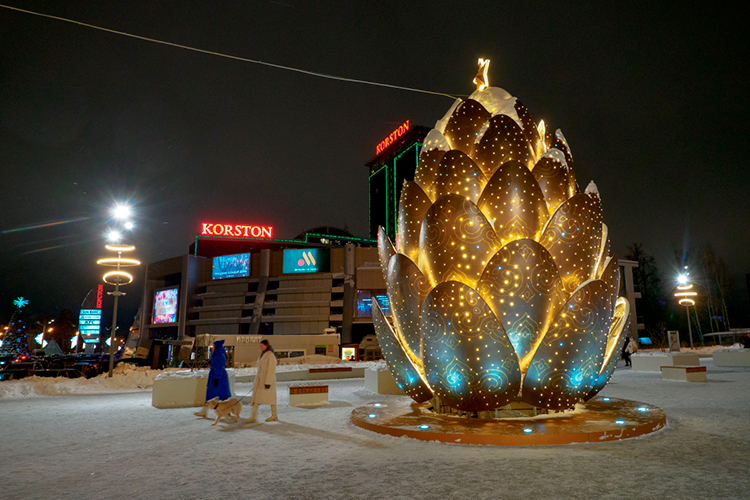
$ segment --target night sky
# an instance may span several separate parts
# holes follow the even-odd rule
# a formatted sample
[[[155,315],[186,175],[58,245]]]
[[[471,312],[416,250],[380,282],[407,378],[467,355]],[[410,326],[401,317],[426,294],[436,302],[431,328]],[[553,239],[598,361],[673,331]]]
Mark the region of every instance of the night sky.
[[[432,127],[453,103],[446,97],[329,80],[178,49],[0,8],[0,322],[9,321],[17,295],[31,300],[26,315],[56,315],[61,308],[77,309],[86,293],[99,282],[108,208],[114,200],[129,199],[137,208],[137,228],[129,238],[143,263],[185,254],[203,220],[273,225],[277,237],[290,237],[317,225],[347,226],[356,236],[368,235],[367,162],[379,141],[404,121]],[[4,0],[11,5],[157,39],[328,74],[461,95],[471,94],[478,57],[490,58],[490,84],[505,88],[552,128],[561,128],[571,147],[581,190],[593,178],[599,187],[613,248],[619,256],[637,240],[670,275],[685,247],[693,257],[708,241],[738,279],[749,271],[750,176],[747,171],[748,46],[743,17],[716,4],[670,3],[457,2],[147,1],[59,2]],[[140,297],[142,280],[126,288],[121,327],[130,326]],[[72,222],[19,231],[8,231],[61,221]]]

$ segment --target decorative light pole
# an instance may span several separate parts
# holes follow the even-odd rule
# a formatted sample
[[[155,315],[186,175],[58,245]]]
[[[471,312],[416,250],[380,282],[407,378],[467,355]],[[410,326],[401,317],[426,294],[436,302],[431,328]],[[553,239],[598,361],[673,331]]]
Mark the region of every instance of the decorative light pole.
[[[693,344],[691,323],[689,311],[689,307],[695,305],[694,297],[698,295],[693,289],[694,285],[690,281],[688,271],[678,276],[678,282],[677,291],[673,294],[678,300],[678,304],[686,306],[686,313],[689,333],[690,347],[693,348]]]
[[[109,364],[108,377],[112,377],[113,373],[115,346],[115,339],[117,324],[118,298],[126,294],[120,291],[120,287],[132,283],[134,279],[133,275],[120,268],[137,266],[142,263],[136,259],[122,257],[123,252],[130,252],[135,250],[136,246],[120,243],[122,236],[118,231],[113,230],[108,233],[107,237],[110,243],[105,245],[106,250],[117,252],[117,257],[106,257],[98,260],[97,264],[116,268],[115,270],[105,273],[102,278],[105,283],[115,286],[115,290],[106,294],[114,296],[113,315],[113,321],[110,334],[109,349]],[[121,220],[129,218],[132,211],[128,205],[118,204],[113,208],[112,213],[115,219]],[[129,230],[133,228],[132,222],[123,220],[125,228]]]

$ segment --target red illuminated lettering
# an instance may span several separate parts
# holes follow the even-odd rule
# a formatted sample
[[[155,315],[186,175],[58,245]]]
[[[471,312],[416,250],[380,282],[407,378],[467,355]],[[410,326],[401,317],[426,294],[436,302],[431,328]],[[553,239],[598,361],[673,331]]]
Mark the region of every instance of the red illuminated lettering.
[[[219,223],[201,223],[201,235],[208,236],[220,236],[246,238],[273,238],[272,232],[273,228],[270,226],[221,224]]]
[[[100,285],[98,285],[97,293],[96,308],[101,310],[102,306],[103,290],[103,286],[101,283]]]
[[[407,132],[410,128],[410,121],[408,120],[383,139],[376,147],[376,155],[379,155],[381,153],[391,145],[399,138]]]

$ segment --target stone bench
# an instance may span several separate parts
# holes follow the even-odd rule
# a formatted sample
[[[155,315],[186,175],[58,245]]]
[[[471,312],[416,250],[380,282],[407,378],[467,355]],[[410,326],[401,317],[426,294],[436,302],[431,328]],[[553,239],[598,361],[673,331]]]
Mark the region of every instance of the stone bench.
[[[706,373],[706,367],[702,366],[687,366],[676,365],[672,366],[661,366],[662,379],[679,380],[693,382],[707,382]]]
[[[289,385],[289,405],[297,407],[320,406],[328,403],[328,385],[319,383],[297,383]]]

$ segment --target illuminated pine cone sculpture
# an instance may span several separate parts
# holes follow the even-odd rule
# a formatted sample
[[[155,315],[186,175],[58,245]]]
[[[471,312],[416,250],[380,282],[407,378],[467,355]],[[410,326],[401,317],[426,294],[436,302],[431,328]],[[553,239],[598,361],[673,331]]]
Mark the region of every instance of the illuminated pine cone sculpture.
[[[543,122],[537,125],[525,107],[503,89],[483,85],[466,100],[458,100],[425,138],[414,180],[404,183],[400,200],[395,247],[380,228],[378,245],[390,302],[391,322],[374,303],[374,322],[384,357],[398,385],[418,403],[438,396],[442,404],[463,411],[494,410],[515,401],[546,409],[566,409],[597,394],[611,377],[622,345],[629,312],[628,300],[618,296],[620,278],[616,257],[610,254],[607,226],[603,224],[600,199],[593,182],[581,193],[574,177],[572,153],[562,133],[546,134]]]

